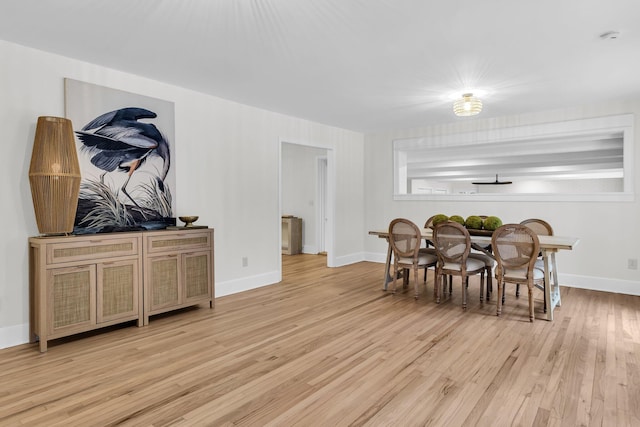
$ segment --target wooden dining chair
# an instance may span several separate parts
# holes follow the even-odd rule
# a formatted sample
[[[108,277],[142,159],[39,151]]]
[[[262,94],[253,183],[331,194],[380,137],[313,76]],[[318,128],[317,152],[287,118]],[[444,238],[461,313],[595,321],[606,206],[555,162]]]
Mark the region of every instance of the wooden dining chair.
[[[469,252],[469,258],[479,260],[484,264],[484,268],[486,277],[486,299],[488,302],[491,298],[491,295],[493,291],[492,276],[493,278],[493,271],[495,264],[495,260],[490,256],[483,253],[477,252]]]
[[[487,281],[486,286],[486,300],[489,301],[491,297],[493,290],[492,280],[493,274],[493,270],[495,266],[495,260],[490,254],[486,254],[490,252],[490,246],[482,248],[483,247],[477,247],[477,252],[474,251],[473,244],[472,249],[469,254],[469,258],[476,259],[484,263],[485,272]]]
[[[457,276],[461,277],[462,290],[462,306],[465,311],[467,306],[468,276],[473,275],[480,274],[481,278],[480,285],[480,301],[483,301],[485,263],[479,260],[469,257],[471,246],[470,235],[465,227],[455,222],[447,221],[449,222],[439,223],[434,227],[433,240],[438,259],[436,267],[436,302],[439,303],[441,299],[441,294],[446,293],[446,276]],[[442,286],[438,286],[441,281]]]
[[[500,317],[503,304],[502,297],[505,283],[526,284],[528,289],[529,307],[529,318],[532,323],[534,319],[533,289],[535,285],[541,285],[544,280],[544,272],[534,267],[539,251],[539,243],[537,235],[527,226],[520,224],[506,224],[495,230],[492,236],[492,249],[497,262],[496,273],[496,280],[498,288],[497,307],[496,315]]]
[[[420,248],[420,253],[425,254],[429,254],[437,257],[435,249],[431,240],[425,238],[425,246]],[[433,224],[433,218],[436,216],[434,215],[427,219],[424,225],[424,229],[432,228]],[[427,273],[428,269],[425,269],[424,276],[424,282],[427,283]]]
[[[486,254],[491,252],[491,244],[480,247],[474,248],[472,245],[472,250],[470,253],[470,257],[481,260],[485,263],[485,271],[487,275],[486,296],[486,300],[489,301],[493,290],[492,281],[493,273],[493,269],[495,265],[495,261],[492,256]],[[478,215],[483,221],[489,217],[486,215]]]
[[[534,231],[538,235],[553,235],[553,229],[551,225],[547,222],[541,219],[534,218],[530,218],[520,222],[520,224],[525,225]]]
[[[547,222],[541,219],[534,218],[530,218],[522,221],[519,223],[526,226],[536,233],[537,236],[543,235],[546,236],[553,236],[553,229],[551,225]],[[539,253],[535,265],[535,267],[539,269],[544,272],[544,261],[542,257],[542,253]],[[538,287],[544,291],[545,290],[546,283]],[[547,310],[546,301],[545,299],[544,311],[546,314]],[[549,262],[549,267],[553,272],[553,264]],[[517,287],[516,292],[516,296],[519,296],[519,290]]]
[[[389,228],[389,242],[391,246],[394,260],[393,283],[393,288],[392,293],[395,294],[396,290],[396,283],[398,274],[402,269],[405,280],[408,280],[408,274],[409,270],[414,270],[414,284],[415,298],[417,299],[419,295],[418,288],[418,270],[436,266],[437,258],[435,254],[421,253],[420,249],[422,237],[421,236],[421,230],[414,223],[407,219],[402,218],[398,218],[391,221]]]
[[[553,236],[553,229],[551,225],[547,222],[541,219],[532,218],[521,221],[520,224],[527,226],[529,228],[538,236],[542,235],[547,236]],[[542,258],[542,254],[538,254],[538,259],[536,262],[536,268],[544,270],[544,266]]]

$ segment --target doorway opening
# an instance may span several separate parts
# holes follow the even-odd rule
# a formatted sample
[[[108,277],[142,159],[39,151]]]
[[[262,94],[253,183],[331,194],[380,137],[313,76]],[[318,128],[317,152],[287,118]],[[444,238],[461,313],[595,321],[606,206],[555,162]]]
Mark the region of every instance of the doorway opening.
[[[307,254],[321,254],[326,255],[326,263],[329,268],[335,265],[333,252],[335,179],[334,162],[334,149],[321,145],[280,140],[279,193],[279,204],[280,216],[294,216],[302,219],[302,243],[301,252]],[[280,247],[280,281],[282,277],[282,257],[296,255],[283,255]],[[280,217],[279,222],[280,235],[282,235],[282,221]]]

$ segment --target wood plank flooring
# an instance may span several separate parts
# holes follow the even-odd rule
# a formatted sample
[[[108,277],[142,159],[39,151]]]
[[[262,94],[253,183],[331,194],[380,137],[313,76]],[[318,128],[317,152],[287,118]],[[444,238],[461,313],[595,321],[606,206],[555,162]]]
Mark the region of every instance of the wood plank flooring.
[[[436,305],[433,300],[433,272],[416,302],[411,289],[393,296],[381,290],[383,265],[364,262],[340,268],[325,268],[326,256],[299,255],[284,257],[284,278],[280,284],[219,298],[213,310],[204,307],[153,317],[148,327],[139,328],[130,325],[51,343],[48,353],[40,355],[34,343],[0,350],[0,426],[451,426],[640,426],[640,297],[562,287],[562,307],[556,309],[554,322],[528,320],[526,297],[514,298],[514,288],[507,286],[507,302],[500,318],[495,316],[495,298],[480,305],[478,281],[472,281],[469,288],[469,309],[464,313],[461,307],[461,286],[455,279],[453,296]],[[542,292],[536,291],[536,314],[541,315]]]

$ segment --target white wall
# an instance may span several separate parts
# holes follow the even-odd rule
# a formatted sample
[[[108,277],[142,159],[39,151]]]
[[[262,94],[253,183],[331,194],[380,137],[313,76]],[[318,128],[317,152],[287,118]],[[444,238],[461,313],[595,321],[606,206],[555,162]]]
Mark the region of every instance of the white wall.
[[[282,215],[293,215],[303,219],[303,229],[302,244],[304,253],[318,253],[316,232],[317,204],[317,158],[323,156],[327,157],[327,150],[295,144],[284,143],[282,147],[282,163],[281,167],[282,173],[281,185],[282,189]]]
[[[362,259],[364,226],[363,219],[363,135],[247,106],[133,75],[0,41],[0,120],[3,154],[0,158],[0,193],[4,203],[0,252],[0,348],[28,341],[29,298],[27,238],[38,233],[34,216],[28,180],[28,171],[37,117],[43,115],[64,116],[64,94],[63,81],[65,77],[175,102],[176,149],[175,153],[177,215],[199,214],[198,224],[215,227],[215,275],[217,296],[277,282],[281,278],[278,190],[280,140],[302,141],[331,148],[335,155],[336,179],[342,184],[336,188],[335,257],[338,264]],[[242,267],[242,259],[247,256],[248,267]]]
[[[636,113],[635,140],[640,141],[640,102],[629,101],[495,119],[474,119],[436,126],[363,135],[247,106],[133,75],[0,41],[0,120],[3,154],[0,158],[0,195],[3,201],[0,253],[0,348],[27,342],[29,310],[27,238],[37,233],[28,180],[28,170],[37,117],[41,115],[64,116],[63,78],[66,77],[175,102],[176,119],[177,215],[196,214],[200,216],[198,223],[215,227],[215,277],[218,296],[277,282],[281,278],[278,192],[280,140],[326,147],[333,152],[336,181],[334,247],[337,266],[366,258],[379,261],[385,257],[385,242],[366,234],[367,230],[386,228],[391,219],[402,216],[421,223],[433,213],[461,214],[497,214],[508,223],[531,217],[547,218],[559,235],[579,236],[581,241],[574,251],[558,254],[562,284],[640,295],[640,271],[627,269],[627,258],[640,258],[640,201],[614,203],[444,202],[393,201],[392,139],[460,132],[627,113]],[[635,168],[640,168],[640,150],[635,149]],[[640,186],[640,169],[635,176],[636,194]],[[245,255],[249,261],[248,267],[241,267]]]
[[[558,252],[560,283],[566,285],[640,295],[640,271],[627,269],[627,260],[631,258],[640,259],[640,201],[637,194],[640,187],[640,150],[635,149],[635,202],[491,202],[469,201],[393,201],[392,143],[393,139],[467,132],[473,131],[628,113],[635,113],[635,136],[636,146],[640,141],[640,101],[620,102],[519,116],[514,116],[492,119],[459,120],[453,123],[415,129],[399,130],[365,135],[365,224],[367,229],[385,229],[394,217],[406,217],[421,225],[431,214],[442,213],[449,215],[458,214],[464,217],[472,214],[497,215],[505,222],[518,222],[527,218],[543,218],[553,226],[555,234],[580,237],[580,242],[574,251]],[[386,246],[384,241],[369,235],[365,240],[366,259],[379,261],[384,257]]]

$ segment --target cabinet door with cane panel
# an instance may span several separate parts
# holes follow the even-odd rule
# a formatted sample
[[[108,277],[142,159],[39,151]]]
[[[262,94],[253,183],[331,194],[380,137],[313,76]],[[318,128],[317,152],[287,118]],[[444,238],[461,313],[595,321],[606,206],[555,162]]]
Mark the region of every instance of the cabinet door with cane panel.
[[[45,285],[47,294],[46,301],[47,333],[47,338],[52,339],[84,331],[95,328],[96,322],[96,274],[95,265],[86,265],[51,269],[47,271]]]
[[[142,240],[141,233],[123,233],[119,235],[112,234],[84,236],[30,237],[30,287],[31,298],[30,341],[40,341],[40,351],[46,351],[48,341],[53,339],[136,319],[139,327],[143,325],[141,252]]]
[[[144,324],[148,324],[149,316],[176,309],[207,302],[211,308],[214,303],[213,264],[213,229],[196,229],[190,230],[145,233],[144,252],[144,297],[145,301]]]

